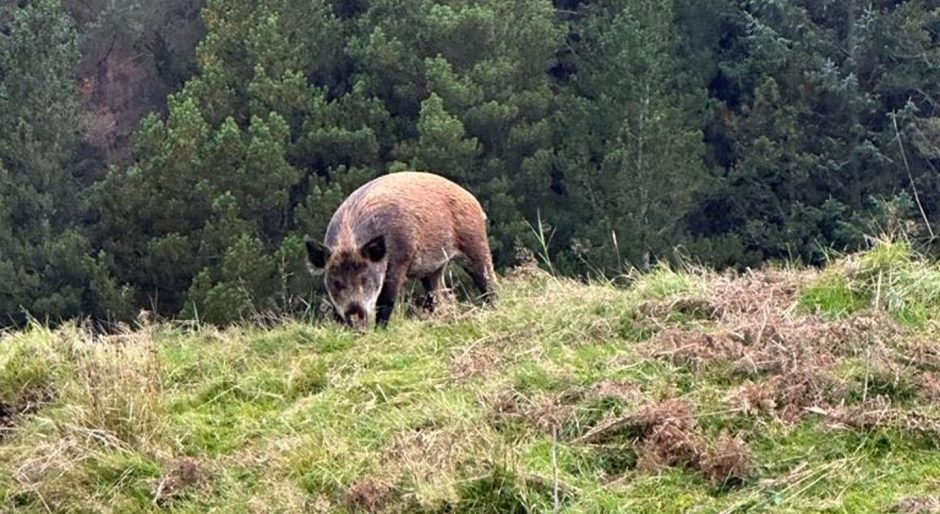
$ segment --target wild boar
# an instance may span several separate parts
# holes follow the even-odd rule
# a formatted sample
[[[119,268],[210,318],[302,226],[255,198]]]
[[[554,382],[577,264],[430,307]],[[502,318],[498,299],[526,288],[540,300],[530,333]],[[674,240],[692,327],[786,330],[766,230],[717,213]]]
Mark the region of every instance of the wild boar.
[[[306,243],[309,267],[314,274],[324,274],[325,285],[337,319],[356,329],[365,330],[373,320],[379,328],[386,326],[405,283],[410,279],[421,279],[425,291],[424,308],[433,311],[439,289],[443,286],[443,269],[452,260],[459,262],[468,273],[486,301],[491,302],[495,296],[495,274],[487,236],[487,217],[481,205],[473,195],[452,181],[433,173],[406,171],[383,175],[361,186],[347,197],[332,216],[322,243],[310,239]]]

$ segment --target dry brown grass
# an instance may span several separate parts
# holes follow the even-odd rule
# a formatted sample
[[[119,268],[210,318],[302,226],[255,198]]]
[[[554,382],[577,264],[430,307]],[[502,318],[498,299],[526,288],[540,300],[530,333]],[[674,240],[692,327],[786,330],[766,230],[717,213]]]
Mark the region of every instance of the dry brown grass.
[[[925,399],[938,398],[940,390],[931,371],[939,353],[932,342],[917,338],[883,311],[866,310],[841,319],[832,319],[800,312],[795,308],[800,290],[817,275],[809,272],[796,273],[771,270],[748,273],[738,279],[730,275],[706,275],[705,290],[710,291],[707,299],[696,293],[690,297],[672,298],[665,311],[647,308],[644,312],[663,328],[650,340],[641,346],[641,354],[703,373],[722,367],[744,380],[728,394],[728,405],[742,413],[768,415],[788,423],[800,422],[811,407],[823,408],[842,403],[853,389],[834,375],[847,359],[862,360],[865,367],[865,387],[871,381],[897,382],[902,377],[913,377]],[[709,314],[678,326],[671,320],[675,307],[693,305],[696,312]],[[862,398],[868,397],[868,390],[862,390]]]
[[[830,425],[835,428],[842,429],[871,431],[879,429],[891,429],[918,435],[934,440],[940,437],[940,416],[931,414],[911,411],[901,408],[894,407],[888,399],[881,397],[877,399],[869,401],[857,406],[847,407],[842,406],[829,409],[812,409],[815,413],[822,414]]]
[[[594,396],[601,397],[615,398],[623,402],[628,405],[637,405],[646,401],[648,397],[634,384],[622,381],[612,380],[608,379],[597,383],[590,389],[590,394]]]
[[[383,451],[379,463],[381,474],[399,481],[406,478],[410,483],[433,482],[455,475],[457,470],[467,466],[485,455],[486,442],[489,437],[485,430],[475,429],[471,427],[450,427],[443,429],[431,428],[403,431],[394,435]]]
[[[472,379],[483,379],[499,370],[504,358],[500,350],[491,345],[485,343],[475,345],[460,352],[454,359],[451,366],[452,374],[457,381],[466,381]]]
[[[503,390],[495,394],[489,401],[492,411],[492,415],[496,424],[503,425],[507,422],[512,421],[522,422],[545,434],[551,434],[559,429],[574,417],[576,410],[576,406],[562,401],[557,395],[548,395],[532,400],[513,390]]]
[[[940,404],[940,374],[933,372],[924,372],[919,376],[918,385],[921,395],[928,401],[935,404]]]
[[[575,444],[602,445],[616,438],[628,436],[638,452],[637,470],[646,473],[657,473],[672,466],[700,472],[715,486],[738,484],[748,479],[752,472],[752,459],[750,449],[742,437],[725,432],[713,441],[706,436],[699,425],[698,415],[690,403],[680,399],[671,399],[659,402],[649,402],[630,414],[603,422],[575,440]]]
[[[161,438],[166,426],[166,407],[163,403],[163,389],[161,364],[157,356],[153,337],[145,331],[130,335],[126,334],[116,338],[109,338],[99,343],[83,344],[78,341],[73,342],[77,354],[76,365],[77,378],[74,389],[67,392],[70,405],[75,406],[71,415],[76,424],[106,431],[127,444],[142,445]]]
[[[782,375],[778,375],[756,382],[748,381],[731,392],[727,400],[731,407],[745,414],[764,414],[786,423],[797,423],[806,416],[808,408],[826,406],[830,405],[834,397],[838,397],[836,382],[815,368]]]

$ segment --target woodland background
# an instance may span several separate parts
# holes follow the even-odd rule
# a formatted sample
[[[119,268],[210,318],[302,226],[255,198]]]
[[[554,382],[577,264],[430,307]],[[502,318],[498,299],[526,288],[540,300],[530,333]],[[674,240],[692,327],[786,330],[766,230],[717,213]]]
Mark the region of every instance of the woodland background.
[[[433,170],[458,181],[480,197],[492,221],[492,246],[499,268],[514,264],[520,248],[539,248],[537,222],[543,222],[550,260],[558,272],[583,276],[612,273],[681,255],[718,268],[755,266],[772,259],[823,265],[831,250],[850,251],[866,246],[865,236],[901,220],[930,250],[940,215],[940,4],[935,0],[304,0],[1,0],[0,5],[0,326],[87,316],[100,320],[131,320],[142,306],[170,316],[226,323],[258,311],[292,314],[306,311],[319,286],[304,270],[303,238],[321,237],[332,211],[350,191],[373,176],[408,168]]]

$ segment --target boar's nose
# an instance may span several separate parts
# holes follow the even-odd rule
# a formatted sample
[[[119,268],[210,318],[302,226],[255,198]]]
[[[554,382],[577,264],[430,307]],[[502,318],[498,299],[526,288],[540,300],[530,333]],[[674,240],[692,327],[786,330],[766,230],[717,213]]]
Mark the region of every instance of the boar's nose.
[[[354,303],[347,308],[344,316],[348,324],[355,325],[355,326],[362,325],[366,320],[366,312],[360,304]]]

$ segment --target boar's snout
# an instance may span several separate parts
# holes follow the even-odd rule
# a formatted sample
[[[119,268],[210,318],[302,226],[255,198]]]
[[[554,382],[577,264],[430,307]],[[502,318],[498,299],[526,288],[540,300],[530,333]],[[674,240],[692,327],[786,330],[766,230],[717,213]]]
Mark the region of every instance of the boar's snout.
[[[356,328],[361,329],[365,328],[368,320],[368,316],[366,311],[360,303],[352,303],[347,308],[344,314],[344,318],[347,324]]]

